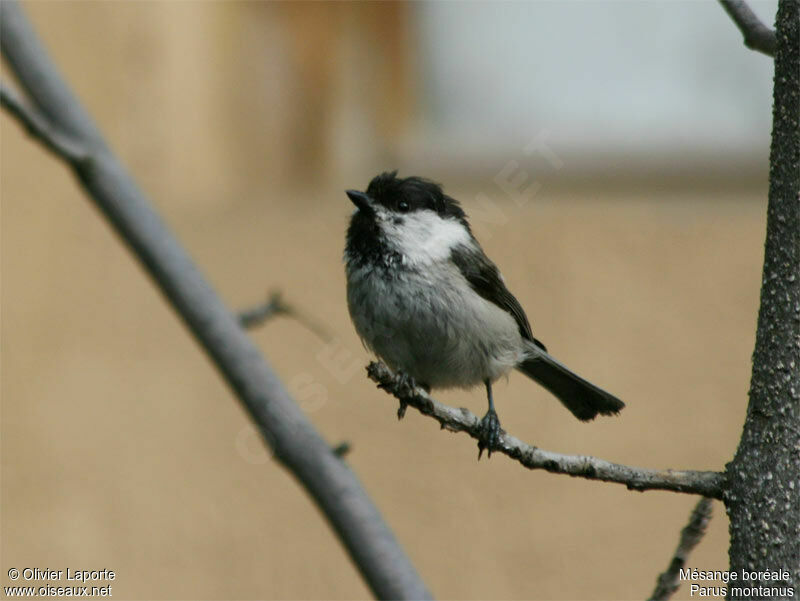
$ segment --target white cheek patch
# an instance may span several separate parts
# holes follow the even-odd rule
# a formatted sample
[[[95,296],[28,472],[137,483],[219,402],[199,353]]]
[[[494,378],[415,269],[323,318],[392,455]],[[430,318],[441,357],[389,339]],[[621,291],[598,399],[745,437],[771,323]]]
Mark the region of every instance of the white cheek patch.
[[[384,214],[381,225],[388,239],[403,256],[405,263],[411,265],[425,265],[444,260],[450,256],[452,248],[458,245],[472,246],[472,240],[466,228],[457,219],[445,219],[432,210],[421,210],[409,214],[397,215]]]

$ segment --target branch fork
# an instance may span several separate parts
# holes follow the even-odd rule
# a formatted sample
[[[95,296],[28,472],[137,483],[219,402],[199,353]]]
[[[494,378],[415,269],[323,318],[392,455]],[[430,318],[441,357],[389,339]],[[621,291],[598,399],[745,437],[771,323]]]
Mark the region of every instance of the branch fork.
[[[742,33],[745,46],[753,50],[761,52],[774,58],[777,44],[777,40],[775,31],[764,25],[758,17],[744,0],[719,0],[721,5]]]

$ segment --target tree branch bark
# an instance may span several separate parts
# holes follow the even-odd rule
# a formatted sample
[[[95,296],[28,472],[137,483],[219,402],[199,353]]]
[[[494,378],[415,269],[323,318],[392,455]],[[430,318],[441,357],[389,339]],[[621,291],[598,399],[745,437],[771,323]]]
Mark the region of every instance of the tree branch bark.
[[[722,6],[740,30],[744,37],[744,44],[749,48],[763,53],[769,56],[774,56],[776,47],[776,36],[774,31],[763,24],[758,17],[750,8],[745,0],[719,0]]]
[[[666,571],[659,575],[656,587],[648,601],[667,601],[679,587],[679,571],[685,567],[688,556],[697,545],[705,534],[706,528],[711,518],[712,501],[708,498],[702,498],[696,504],[690,516],[689,522],[682,530],[678,545]]]
[[[93,122],[58,74],[15,0],[0,1],[0,50],[37,109],[36,113],[13,101],[13,95],[4,87],[3,104],[28,127],[28,131],[60,157],[69,161],[81,186],[119,234],[212,361],[259,428],[278,461],[300,481],[329,522],[374,594],[381,599],[412,599],[431,598],[428,590],[355,476],[318,433],[291,398],[288,391],[208,283],[117,159],[113,156]],[[70,153],[59,152],[52,132],[71,139],[86,151],[87,162],[79,161]]]
[[[721,499],[725,485],[725,474],[717,472],[665,470],[655,470],[612,463],[601,459],[585,456],[570,456],[543,450],[527,444],[503,431],[500,438],[500,447],[493,452],[504,454],[530,469],[543,469],[550,472],[625,485],[628,489],[637,491],[662,490],[702,495],[706,497]],[[480,440],[479,418],[463,407],[458,409],[443,404],[433,399],[422,389],[410,387],[406,380],[397,377],[383,363],[373,362],[367,368],[368,376],[382,388],[400,400],[399,418],[403,417],[406,406],[412,406],[423,414],[434,418],[442,428],[454,432],[464,432],[476,440]]]
[[[764,572],[785,569],[789,571],[791,583],[763,579],[746,584],[766,587],[793,586],[797,595],[800,590],[800,123],[800,1],[780,0],[776,22],[777,40],[774,85],[773,125],[770,160],[770,179],[763,275],[748,408],[742,435],[735,457],[727,467],[729,487],[724,499],[730,522],[730,569],[740,576],[743,570]],[[731,590],[728,597],[746,599],[752,595]]]

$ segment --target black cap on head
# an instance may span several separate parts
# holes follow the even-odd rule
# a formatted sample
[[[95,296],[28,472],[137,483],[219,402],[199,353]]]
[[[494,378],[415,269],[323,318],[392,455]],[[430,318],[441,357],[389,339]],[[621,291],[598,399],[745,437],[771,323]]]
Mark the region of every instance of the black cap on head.
[[[403,178],[397,177],[397,171],[382,173],[373,178],[366,190],[366,195],[374,202],[392,211],[405,213],[420,210],[430,210],[434,211],[444,218],[455,218],[467,225],[465,214],[457,201],[444,194],[441,185],[430,180],[415,176]]]

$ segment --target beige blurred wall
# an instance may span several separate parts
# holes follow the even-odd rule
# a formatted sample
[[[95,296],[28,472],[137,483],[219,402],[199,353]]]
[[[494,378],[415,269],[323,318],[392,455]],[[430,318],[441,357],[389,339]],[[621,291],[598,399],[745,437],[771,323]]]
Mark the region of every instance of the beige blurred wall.
[[[26,5],[49,49],[115,148],[135,169],[146,188],[169,203],[186,208],[229,204],[256,186],[266,190],[319,183],[374,156],[385,156],[414,111],[408,5],[400,3],[298,2],[64,2],[34,2]]]
[[[171,3],[35,3],[24,5],[63,72],[165,218],[232,309],[258,302],[272,285],[328,327],[336,342],[327,345],[293,321],[277,320],[252,335],[330,442],[351,441],[351,463],[437,597],[459,599],[635,599],[648,594],[668,560],[695,499],[668,493],[631,493],[620,487],[527,471],[501,456],[477,463],[474,441],[446,433],[412,412],[398,424],[393,402],[364,378],[359,366],[369,360],[348,322],[340,257],[349,208],[339,183],[347,169],[370,174],[374,162],[389,162],[404,119],[413,117],[414,83],[398,95],[397,107],[380,99],[387,88],[363,63],[406,62],[408,52],[365,53],[393,31],[378,33],[399,6],[347,4]],[[115,599],[347,599],[368,597],[366,589],[323,520],[293,479],[268,458],[242,410],[137,265],[76,186],[73,177],[3,113],[0,117],[0,175],[2,310],[0,574],[6,586],[8,568],[113,569]],[[502,422],[511,433],[544,448],[651,467],[721,469],[733,453],[744,416],[760,282],[766,186],[763,172],[753,179],[589,176],[576,185],[554,173],[524,209],[507,203],[490,177],[448,173],[446,187],[472,212],[480,211],[479,193],[495,196],[505,219],[486,234],[483,243],[528,311],[536,333],[561,358],[629,402],[619,419],[579,424],[545,392],[516,374],[495,391]],[[718,502],[710,531],[689,562],[700,569],[725,569],[728,525]],[[301,78],[291,63],[305,55],[346,57],[334,68],[309,65]],[[442,392],[442,400],[483,412],[483,393]],[[309,137],[297,138],[304,109],[316,114]],[[342,123],[367,123],[332,136]]]

